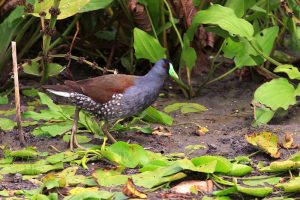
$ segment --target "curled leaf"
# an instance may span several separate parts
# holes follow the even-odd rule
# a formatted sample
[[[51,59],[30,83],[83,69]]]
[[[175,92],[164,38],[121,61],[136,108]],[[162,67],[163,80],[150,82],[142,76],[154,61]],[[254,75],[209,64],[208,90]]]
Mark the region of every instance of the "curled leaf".
[[[288,149],[295,148],[299,148],[299,145],[295,144],[294,143],[294,139],[292,135],[293,134],[287,133],[286,133],[284,137],[284,139],[282,145],[284,148]]]
[[[131,198],[137,198],[146,199],[147,197],[147,195],[137,190],[134,184],[133,183],[132,179],[129,178],[126,185],[125,185],[123,189],[123,193],[127,196]]]

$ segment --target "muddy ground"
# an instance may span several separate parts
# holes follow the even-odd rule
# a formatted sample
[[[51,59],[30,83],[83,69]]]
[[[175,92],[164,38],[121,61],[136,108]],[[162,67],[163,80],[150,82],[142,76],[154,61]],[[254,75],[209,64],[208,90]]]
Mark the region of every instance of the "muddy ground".
[[[197,150],[190,156],[193,157],[207,154],[212,155],[221,155],[229,158],[233,158],[238,155],[248,155],[258,150],[249,145],[244,138],[246,133],[250,133],[264,131],[270,131],[277,134],[281,137],[286,133],[292,133],[296,144],[300,144],[300,124],[299,126],[300,116],[299,107],[294,108],[289,112],[287,116],[273,120],[270,124],[263,127],[257,128],[250,127],[253,119],[253,111],[250,104],[255,90],[261,83],[256,83],[252,81],[240,81],[233,77],[231,77],[211,85],[202,91],[201,96],[188,100],[183,97],[177,89],[169,90],[169,94],[175,94],[175,97],[162,97],[153,105],[157,108],[161,110],[167,105],[176,102],[194,102],[202,104],[208,108],[208,111],[201,113],[182,114],[178,111],[170,114],[174,117],[174,125],[168,129],[173,133],[170,137],[162,136],[148,135],[140,133],[129,132],[125,133],[114,133],[116,140],[129,141],[132,143],[137,143],[153,151],[167,154],[172,153],[185,152],[186,145],[195,145],[200,144],[206,146],[206,148]],[[29,145],[35,146],[42,151],[47,150],[51,152],[54,149],[49,146],[53,146],[62,151],[68,149],[68,144],[63,142],[62,138],[36,138],[30,135],[31,128],[26,128],[26,138]],[[18,149],[19,145],[18,138],[15,131],[6,133],[2,131],[0,134],[0,145],[8,145],[14,149]],[[0,183],[0,188],[11,189],[31,188],[31,183],[16,184],[12,178]],[[196,135],[197,127],[189,122],[194,122],[209,129],[209,132],[204,135]],[[256,163],[260,160],[264,160],[269,162],[273,160],[267,154],[261,153],[253,157],[254,163]],[[281,149],[282,158],[286,158],[297,149],[288,151]],[[94,140],[101,145],[101,141]]]

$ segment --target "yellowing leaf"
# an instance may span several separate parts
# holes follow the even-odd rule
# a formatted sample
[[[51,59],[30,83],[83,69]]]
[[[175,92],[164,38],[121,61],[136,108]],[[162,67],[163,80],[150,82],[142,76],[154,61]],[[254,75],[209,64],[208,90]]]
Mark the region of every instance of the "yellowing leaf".
[[[275,158],[279,158],[280,156],[280,154],[278,146],[278,136],[273,134],[269,132],[263,132],[259,133],[256,133],[244,136],[246,137],[247,142],[257,147],[267,153],[272,157]]]
[[[197,131],[198,134],[200,135],[204,135],[210,130],[208,128],[200,126]]]
[[[124,187],[123,189],[123,193],[127,196],[131,198],[137,198],[146,199],[147,197],[147,195],[141,192],[136,189],[134,183],[133,185],[132,179],[128,179],[127,183]]]
[[[69,191],[69,194],[74,195],[74,194],[78,194],[82,192],[85,192],[98,191],[98,187],[91,187],[87,188],[81,187],[76,187],[72,189]]]

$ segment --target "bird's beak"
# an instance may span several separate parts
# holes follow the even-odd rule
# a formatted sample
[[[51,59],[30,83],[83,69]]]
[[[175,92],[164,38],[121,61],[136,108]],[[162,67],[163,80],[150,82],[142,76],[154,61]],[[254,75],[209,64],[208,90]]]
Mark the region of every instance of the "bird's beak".
[[[174,79],[179,79],[179,78],[173,67],[173,66],[170,62],[169,64],[169,75]]]

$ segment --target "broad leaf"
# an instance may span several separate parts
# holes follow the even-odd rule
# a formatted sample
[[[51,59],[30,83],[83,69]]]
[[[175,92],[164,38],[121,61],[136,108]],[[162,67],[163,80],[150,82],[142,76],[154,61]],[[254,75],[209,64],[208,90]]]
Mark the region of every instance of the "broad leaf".
[[[260,133],[256,133],[244,136],[246,137],[247,142],[255,146],[256,146],[262,150],[267,153],[274,158],[279,158],[280,156],[280,154],[278,146],[278,136],[273,134],[269,132],[262,132]]]
[[[157,39],[154,38],[145,32],[137,28],[134,28],[134,43],[135,55],[137,59],[143,58],[147,59],[151,62],[154,63],[160,59],[166,57],[165,52],[165,48],[162,47]]]
[[[293,65],[288,64],[285,64],[277,66],[274,70],[274,72],[278,73],[282,72],[280,73],[286,73],[290,79],[295,79],[300,80],[300,73],[298,68],[293,66]]]
[[[98,184],[101,186],[108,187],[121,185],[125,184],[130,176],[126,175],[122,175],[122,170],[118,169],[114,170],[114,169],[109,170],[97,169],[95,173],[93,173],[93,177],[97,179]]]
[[[255,91],[254,96],[254,101],[258,102],[270,108],[275,111],[276,110],[280,108],[287,110],[290,105],[294,105],[296,102],[296,91],[293,85],[289,83],[288,79],[282,78],[278,78],[266,83],[262,85]]]
[[[209,163],[213,161],[214,161],[218,162],[216,164],[215,172],[220,172],[227,173],[232,170],[232,165],[230,161],[227,159],[221,156],[201,156],[192,159],[192,163],[196,166],[207,165],[205,164]]]
[[[8,104],[9,101],[7,95],[3,95],[5,96],[0,96],[0,105],[7,104]]]
[[[77,13],[82,9],[88,4],[90,0],[60,0],[59,6],[60,12],[60,13],[57,17],[57,19],[64,19],[71,16],[75,15]],[[39,17],[39,13],[41,12],[45,12],[46,14],[45,18],[50,20],[50,16],[49,9],[54,5],[54,1],[52,0],[44,0],[40,2],[36,0],[34,6],[34,12],[30,14],[32,14],[34,16]]]
[[[243,180],[243,182],[245,185],[254,186],[264,186],[266,184],[274,185],[278,183],[279,183],[279,182],[281,178],[282,177],[268,177],[258,176],[257,179],[254,179],[254,177],[250,177],[252,178],[248,180]]]
[[[195,49],[192,47],[190,47],[190,40],[187,35],[186,33],[184,36],[184,44],[181,55],[181,61],[185,67],[186,65],[186,67],[191,70],[194,66],[197,58],[197,55]]]
[[[5,118],[0,118],[0,129],[4,130],[5,131],[9,131],[14,130],[12,129],[16,126],[16,122],[13,121],[9,119]]]
[[[221,27],[223,29],[229,32],[232,37],[237,36],[241,37],[246,38],[251,41],[253,36],[254,31],[252,25],[247,21],[243,19],[237,17],[234,12],[231,8],[224,7],[220,5],[216,4],[213,5],[209,7],[209,9],[200,11],[195,15],[193,19],[192,24],[188,30],[187,34],[188,34],[190,39],[192,40],[194,34],[199,24],[208,24],[217,25]]]
[[[114,0],[89,0],[89,2],[83,7],[79,9],[81,10],[77,11],[80,13],[92,11],[105,8],[109,6],[113,1]]]
[[[133,168],[137,167],[138,165],[142,165],[148,163],[149,161],[149,157],[148,159],[147,153],[144,149],[144,148],[136,144],[129,144],[125,142],[117,142],[108,147],[104,150],[102,152],[105,158],[106,158],[113,162],[118,163],[118,164],[126,167]]]
[[[196,103],[174,103],[169,105],[164,108],[164,112],[168,112],[167,113],[175,111],[180,109],[181,112],[185,114],[187,113],[194,112],[202,112],[208,110],[206,107],[200,104]]]
[[[149,107],[141,113],[142,119],[149,122],[156,123],[160,123],[166,125],[172,125],[173,121],[173,118],[169,115],[160,111],[159,111],[151,106]]]

